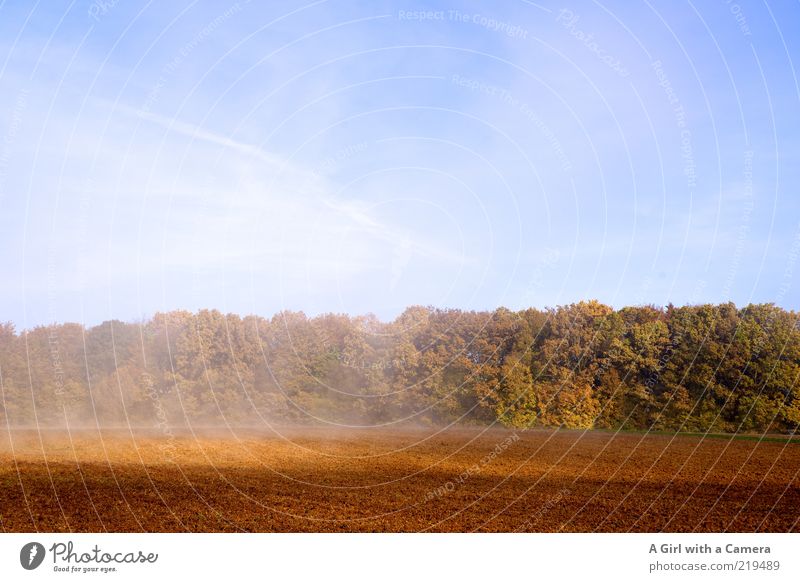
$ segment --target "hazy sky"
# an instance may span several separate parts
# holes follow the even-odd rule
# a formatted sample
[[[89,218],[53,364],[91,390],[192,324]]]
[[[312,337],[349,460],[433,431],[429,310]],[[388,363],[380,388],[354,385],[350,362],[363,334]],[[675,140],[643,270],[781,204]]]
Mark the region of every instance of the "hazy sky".
[[[593,297],[613,305],[718,302],[772,302],[797,310],[800,240],[800,11],[798,2],[524,2],[267,2],[145,2],[101,0],[58,3],[3,2],[0,12],[0,316],[24,328],[53,321],[135,320],[169,309],[217,308],[226,312],[271,314],[281,309],[368,313],[388,320],[412,303],[473,309],[557,305]]]

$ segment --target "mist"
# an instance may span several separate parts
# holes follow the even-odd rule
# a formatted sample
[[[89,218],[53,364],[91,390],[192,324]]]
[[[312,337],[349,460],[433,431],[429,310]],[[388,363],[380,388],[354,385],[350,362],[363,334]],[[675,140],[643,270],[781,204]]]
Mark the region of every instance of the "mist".
[[[793,381],[800,366],[800,335],[795,314],[772,305],[752,305],[741,309],[732,304],[658,308],[650,306],[615,310],[594,300],[546,310],[529,309],[515,312],[502,308],[489,312],[411,307],[390,323],[373,317],[328,314],[310,318],[301,312],[281,312],[268,319],[209,311],[161,313],[142,323],[107,322],[89,329],[77,324],[43,326],[17,333],[11,323],[0,327],[0,419],[9,427],[143,430],[166,436],[194,430],[265,429],[275,426],[341,429],[404,428],[462,425],[531,427],[793,432],[800,420],[800,396]],[[717,370],[710,390],[708,369]]]

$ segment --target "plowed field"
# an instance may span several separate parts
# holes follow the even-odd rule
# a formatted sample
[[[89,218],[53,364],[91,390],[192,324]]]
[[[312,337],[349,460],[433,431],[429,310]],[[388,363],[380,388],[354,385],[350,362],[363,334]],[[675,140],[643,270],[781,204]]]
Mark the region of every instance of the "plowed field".
[[[15,431],[0,433],[0,525],[4,531],[203,531],[410,531],[648,531],[794,531],[800,528],[800,447],[797,443],[733,439],[570,431],[512,431],[492,429],[327,431],[320,429],[278,429],[274,431],[164,435],[119,431]]]

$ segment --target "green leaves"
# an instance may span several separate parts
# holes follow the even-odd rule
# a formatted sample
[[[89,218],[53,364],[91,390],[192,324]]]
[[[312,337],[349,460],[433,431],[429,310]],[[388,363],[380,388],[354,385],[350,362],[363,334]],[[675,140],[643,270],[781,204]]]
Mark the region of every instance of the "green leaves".
[[[614,309],[593,300],[541,311],[532,308],[517,312],[502,308],[489,313],[411,306],[393,322],[381,322],[374,317],[327,314],[311,318],[300,312],[282,312],[269,319],[210,311],[161,313],[142,325],[111,321],[87,330],[76,324],[42,327],[18,334],[11,323],[0,325],[0,358],[5,404],[0,412],[13,426],[32,422],[95,421],[149,426],[186,423],[319,422],[366,424],[405,420],[424,423],[499,423],[515,427],[550,426],[677,430],[754,431],[794,431],[800,422],[800,332],[797,315],[770,304],[752,305],[740,310],[731,304],[659,308],[648,306]]]

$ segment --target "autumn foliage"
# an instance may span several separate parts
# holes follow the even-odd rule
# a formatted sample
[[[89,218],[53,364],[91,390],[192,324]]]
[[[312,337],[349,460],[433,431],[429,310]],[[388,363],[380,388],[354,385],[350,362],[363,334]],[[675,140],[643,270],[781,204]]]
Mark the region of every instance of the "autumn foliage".
[[[88,329],[76,324],[45,326],[18,333],[11,324],[0,325],[0,372],[2,379],[0,418],[12,426],[77,423],[163,427],[278,422],[371,425],[400,422],[486,424],[496,422],[515,427],[549,426],[731,432],[793,432],[800,422],[800,331],[796,313],[768,304],[738,308],[732,304],[658,308],[650,306],[615,309],[594,301],[544,310],[476,312],[411,306],[392,322],[381,322],[374,317],[327,314],[311,318],[296,312],[281,312],[270,319],[223,314],[217,311],[159,313],[143,324],[112,321]]]

